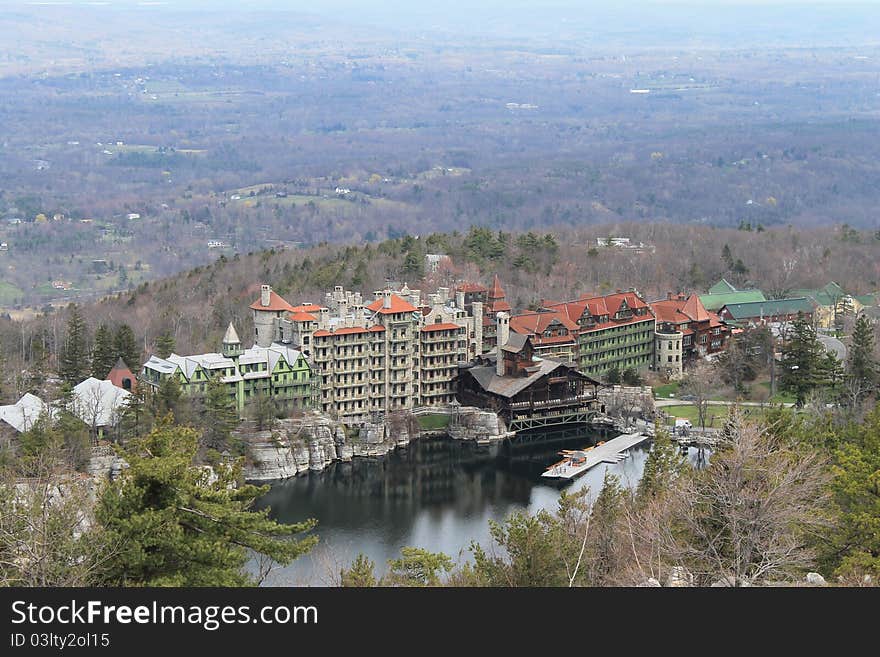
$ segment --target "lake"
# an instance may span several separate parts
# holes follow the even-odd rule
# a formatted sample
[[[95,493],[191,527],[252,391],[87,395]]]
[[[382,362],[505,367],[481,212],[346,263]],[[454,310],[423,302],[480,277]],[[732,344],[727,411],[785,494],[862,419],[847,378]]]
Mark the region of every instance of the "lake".
[[[401,548],[409,545],[446,553],[458,561],[468,560],[471,540],[490,545],[489,519],[500,521],[516,510],[555,509],[561,487],[547,484],[540,476],[547,466],[559,460],[559,449],[578,449],[609,437],[590,428],[520,436],[500,444],[480,446],[444,438],[420,439],[381,458],[358,458],[348,463],[335,463],[322,472],[312,472],[275,484],[258,503],[258,508],[271,507],[271,515],[281,522],[294,523],[310,517],[317,519],[320,542],[312,552],[284,568],[276,568],[264,584],[272,586],[335,585],[339,570],[362,552],[376,563],[377,573],[385,572],[388,559],[398,558]],[[616,464],[600,464],[564,488],[570,492],[589,487],[591,496],[598,494],[606,470],[618,476],[624,485],[636,486],[649,451],[649,443],[632,449],[626,459]],[[691,461],[698,464],[698,449],[689,449]]]

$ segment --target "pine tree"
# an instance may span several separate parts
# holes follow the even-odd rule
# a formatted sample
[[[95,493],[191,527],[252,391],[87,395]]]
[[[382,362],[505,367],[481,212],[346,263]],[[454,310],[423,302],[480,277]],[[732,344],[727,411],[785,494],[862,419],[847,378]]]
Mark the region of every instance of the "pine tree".
[[[823,547],[823,561],[829,572],[858,579],[865,575],[880,579],[880,495],[878,491],[878,474],[880,470],[880,404],[862,422],[852,426],[852,435],[837,451],[833,470],[834,478],[832,489],[839,520],[829,528],[830,539]]]
[[[588,558],[588,581],[591,586],[610,585],[609,579],[617,569],[616,556],[618,552],[619,524],[618,523],[624,506],[624,494],[619,478],[605,470],[602,488],[591,510],[589,535],[590,551]]]
[[[865,397],[876,388],[878,377],[878,364],[874,354],[875,339],[873,326],[865,316],[860,316],[856,322],[848,355],[846,367],[846,379],[857,386],[858,392],[857,397]]]
[[[230,449],[231,432],[238,426],[239,418],[234,399],[230,398],[228,386],[215,377],[208,381],[201,424],[203,428],[202,443],[206,448],[222,452]]]
[[[91,376],[101,380],[105,379],[107,375],[116,363],[117,357],[114,345],[113,336],[109,328],[106,324],[102,323],[95,332],[92,354],[92,361]]]
[[[199,434],[193,429],[174,426],[169,418],[164,418],[148,435],[134,440],[122,453],[129,466],[120,477],[106,488],[98,503],[97,518],[113,544],[120,546],[118,554],[104,565],[103,584],[110,586],[244,586],[258,583],[243,569],[252,552],[285,564],[310,550],[317,540],[313,535],[292,541],[291,536],[311,530],[315,524],[313,520],[291,525],[281,525],[268,517],[268,509],[253,512],[252,505],[268,488],[239,484],[240,466],[220,466],[212,474],[194,464]]]
[[[176,348],[175,340],[172,334],[165,332],[156,339],[155,347],[157,356],[161,358],[166,358],[174,352]],[[130,367],[134,367],[136,365],[129,365]]]
[[[126,400],[121,410],[119,424],[119,434],[122,441],[141,436],[152,428],[153,416],[147,401],[147,385],[139,385]]]
[[[637,499],[643,503],[651,499],[656,498],[664,493],[672,482],[684,468],[685,462],[665,428],[657,425],[654,440],[643,470],[643,474],[637,489]]]
[[[138,347],[134,332],[128,324],[123,323],[118,326],[114,336],[113,344],[115,352],[114,365],[117,358],[122,358],[126,365],[133,370],[137,370],[142,362],[141,355],[141,351]]]
[[[375,574],[375,563],[363,554],[359,554],[349,569],[343,569],[340,573],[340,585],[343,587],[349,587],[364,588],[377,586],[378,584]]]
[[[783,355],[781,363],[781,382],[783,388],[795,394],[798,408],[803,406],[808,393],[822,383],[822,369],[823,349],[816,336],[816,331],[800,311],[792,327],[792,337],[783,349]]]
[[[72,385],[76,385],[87,377],[89,370],[88,347],[87,349],[88,332],[82,315],[75,304],[71,304],[64,344],[61,356],[59,372],[62,378]]]

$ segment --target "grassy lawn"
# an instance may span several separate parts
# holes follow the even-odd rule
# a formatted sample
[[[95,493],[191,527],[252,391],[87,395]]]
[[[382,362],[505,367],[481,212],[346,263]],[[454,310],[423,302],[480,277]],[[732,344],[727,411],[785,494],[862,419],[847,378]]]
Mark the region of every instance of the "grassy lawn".
[[[16,300],[24,298],[24,292],[16,286],[0,280],[0,305],[12,305]]]
[[[699,419],[697,409],[693,404],[681,404],[683,405],[668,406],[661,409],[670,415],[667,421],[668,426],[674,425],[675,418],[682,418],[690,420],[694,426],[699,426]],[[706,428],[720,428],[723,424],[728,415],[729,407],[723,406],[717,406],[710,405],[707,410],[706,419]],[[751,419],[759,419],[763,417],[770,408],[740,406],[740,411],[744,417]]]
[[[777,394],[770,399],[774,403],[796,403],[796,397],[790,393],[782,392],[777,390]],[[758,384],[765,389],[769,394],[770,386],[769,380]]]
[[[667,399],[671,397],[677,397],[679,389],[679,382],[671,382],[666,384],[654,387],[654,394],[656,399]]]
[[[419,425],[421,430],[438,430],[447,427],[450,421],[450,417],[447,415],[432,414],[434,415],[424,415],[418,416]]]

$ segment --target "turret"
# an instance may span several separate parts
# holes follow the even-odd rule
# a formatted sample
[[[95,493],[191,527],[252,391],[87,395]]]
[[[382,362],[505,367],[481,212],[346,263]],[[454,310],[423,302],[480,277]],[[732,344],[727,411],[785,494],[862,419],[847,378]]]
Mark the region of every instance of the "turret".
[[[230,322],[227,329],[222,342],[222,355],[228,358],[237,359],[243,351],[241,342],[232,322]]]

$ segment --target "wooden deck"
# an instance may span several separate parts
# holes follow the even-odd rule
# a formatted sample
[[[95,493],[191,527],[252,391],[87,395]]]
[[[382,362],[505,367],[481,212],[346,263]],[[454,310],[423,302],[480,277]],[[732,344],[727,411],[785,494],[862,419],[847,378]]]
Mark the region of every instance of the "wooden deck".
[[[617,463],[625,458],[624,452],[652,438],[645,433],[632,433],[624,434],[595,447],[586,453],[586,458],[584,462],[578,465],[571,465],[568,460],[549,469],[541,476],[554,479],[574,479],[601,463]]]

